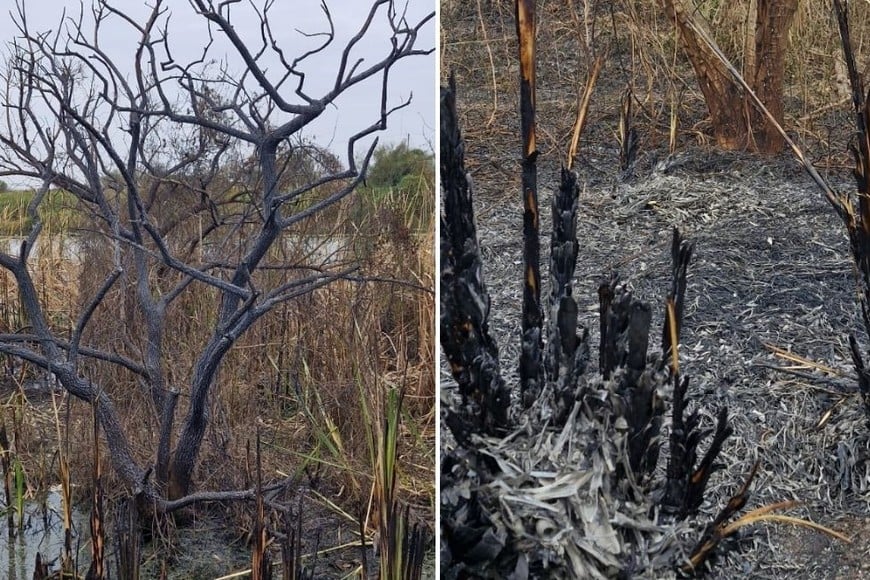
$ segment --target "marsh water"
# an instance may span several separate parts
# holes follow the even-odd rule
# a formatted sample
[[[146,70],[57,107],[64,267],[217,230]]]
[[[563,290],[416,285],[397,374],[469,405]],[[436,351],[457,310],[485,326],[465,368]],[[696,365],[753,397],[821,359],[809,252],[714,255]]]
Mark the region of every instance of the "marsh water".
[[[177,530],[172,542],[174,551],[184,556],[173,558],[153,545],[142,546],[141,578],[160,577],[162,562],[168,558],[173,562],[167,572],[167,579],[216,578],[248,567],[250,555],[243,543],[234,542],[223,534],[219,523],[206,517],[195,526]],[[0,577],[12,580],[29,580],[33,577],[37,552],[47,564],[50,572],[60,569],[64,540],[62,503],[59,489],[53,487],[44,497],[26,502],[21,530],[17,526],[11,536],[4,518],[0,530]],[[72,539],[72,561],[79,575],[84,576],[90,565],[91,557],[89,508],[74,507],[72,513],[73,530]],[[117,578],[114,539],[109,525],[107,538],[106,569],[108,578]]]
[[[3,546],[0,550],[0,575],[5,571],[5,577],[11,580],[32,579],[37,553],[42,555],[43,560],[54,564],[49,567],[53,569],[58,568],[64,544],[63,516],[61,494],[59,488],[51,488],[43,497],[25,502],[23,522],[19,528],[16,516],[12,533],[4,520],[0,528],[0,542]],[[89,514],[73,507],[72,516],[73,529],[72,548],[73,562],[78,562],[77,568],[86,570],[90,562],[89,531]]]

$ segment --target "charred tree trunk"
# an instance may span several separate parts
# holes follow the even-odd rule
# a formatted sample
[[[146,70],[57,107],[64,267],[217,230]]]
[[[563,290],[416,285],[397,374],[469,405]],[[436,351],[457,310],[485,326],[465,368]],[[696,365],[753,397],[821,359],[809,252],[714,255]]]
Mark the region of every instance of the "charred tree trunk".
[[[777,122],[782,125],[784,115],[783,98],[783,86],[785,66],[785,53],[788,41],[787,34],[798,5],[797,0],[758,0],[757,7],[754,56],[756,60],[753,67],[754,77],[750,81],[753,89]],[[751,125],[756,149],[763,154],[775,154],[781,151],[784,145],[784,141],[776,128],[764,114],[747,102],[747,108],[750,112]]]
[[[748,149],[766,154],[774,154],[780,152],[784,143],[775,126],[759,111],[752,106],[719,58],[697,31],[698,17],[682,4],[682,0],[661,0],[667,14],[675,22],[682,45],[694,70],[710,114],[714,137],[718,146],[727,150]],[[783,83],[787,34],[797,7],[797,0],[758,0],[754,34],[755,39],[754,50],[746,55],[754,61],[744,65],[744,69],[753,75],[747,82],[780,125],[783,119]]]

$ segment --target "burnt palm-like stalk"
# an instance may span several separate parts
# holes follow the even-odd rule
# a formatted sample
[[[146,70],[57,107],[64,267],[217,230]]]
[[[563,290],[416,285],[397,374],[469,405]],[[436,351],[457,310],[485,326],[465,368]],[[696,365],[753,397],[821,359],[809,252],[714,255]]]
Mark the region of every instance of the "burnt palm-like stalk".
[[[457,118],[453,80],[449,87],[441,90],[440,165],[444,212],[441,218],[441,271],[440,320],[442,348],[456,380],[462,400],[462,409],[458,414],[448,413],[448,425],[460,441],[471,431],[494,432],[497,428],[506,426],[510,394],[500,373],[497,345],[489,334],[488,323],[490,300],[484,281],[472,203],[472,188],[464,166],[464,148]]]
[[[662,504],[664,510],[683,519],[700,507],[709,478],[718,467],[714,462],[728,436],[732,435],[733,429],[728,423],[727,407],[719,410],[715,430],[702,428],[700,415],[696,409],[687,416],[689,379],[681,376],[677,353],[683,318],[688,266],[694,250],[694,245],[683,239],[675,228],[673,235],[671,252],[672,258],[672,285],[666,301],[667,307],[662,342],[662,364],[671,363],[669,370],[672,377],[674,390],[667,476]],[[713,437],[705,454],[698,464],[698,447],[712,432]]]
[[[554,387],[556,414],[562,416],[569,411],[576,396],[575,386],[586,369],[589,358],[588,331],[583,327],[578,334],[578,307],[572,292],[571,280],[574,274],[579,246],[576,230],[579,193],[576,176],[571,170],[563,169],[561,175],[561,185],[552,201],[552,215],[553,227],[551,236],[549,317],[546,365],[548,380]]]
[[[660,374],[655,366],[648,366],[648,352],[651,317],[651,307],[636,299],[619,284],[618,278],[614,276],[610,281],[599,288],[600,307],[602,314],[600,319],[602,376],[613,383],[612,389],[617,401],[614,415],[624,417],[628,428],[628,454],[630,471],[637,476],[648,474],[655,466],[658,456],[658,436],[662,420],[663,404],[657,391],[661,384]]]
[[[540,260],[539,215],[537,184],[537,158],[535,116],[536,109],[535,96],[535,0],[517,0],[515,4],[516,26],[519,43],[520,69],[520,106],[522,154],[523,240],[523,270],[522,339],[519,371],[523,404],[527,407],[535,401],[541,392],[543,377],[542,357],[543,353],[542,335],[543,315],[540,297]]]

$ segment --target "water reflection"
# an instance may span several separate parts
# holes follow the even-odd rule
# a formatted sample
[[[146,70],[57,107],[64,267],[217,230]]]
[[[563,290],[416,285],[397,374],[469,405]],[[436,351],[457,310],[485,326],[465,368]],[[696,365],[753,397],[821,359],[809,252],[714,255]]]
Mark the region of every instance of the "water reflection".
[[[30,580],[33,576],[37,552],[41,554],[44,562],[48,563],[51,570],[59,568],[64,541],[63,520],[60,487],[53,487],[45,495],[43,500],[26,501],[23,527],[19,530],[17,515],[15,520],[16,527],[11,538],[6,519],[2,518],[0,528],[0,539],[6,546],[6,550],[0,550],[0,577],[5,570],[8,580]],[[78,552],[78,569],[86,569],[88,563],[84,559],[89,553],[86,535],[88,528],[88,515],[74,508],[73,513],[73,557],[74,563]]]

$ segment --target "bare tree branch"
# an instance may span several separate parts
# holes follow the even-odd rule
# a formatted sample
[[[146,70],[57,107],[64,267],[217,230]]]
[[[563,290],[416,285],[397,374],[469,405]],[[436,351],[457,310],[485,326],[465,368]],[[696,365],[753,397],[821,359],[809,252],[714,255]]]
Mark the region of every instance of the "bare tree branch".
[[[322,30],[298,32],[310,43],[294,54],[277,39],[277,3],[271,0],[249,6],[236,0],[188,0],[194,14],[209,26],[199,51],[186,61],[173,50],[171,14],[164,0],[155,0],[140,16],[123,3],[99,0],[73,14],[63,13],[53,33],[34,30],[22,0],[17,0],[14,20],[19,32],[9,45],[0,72],[4,102],[0,123],[0,176],[40,182],[27,210],[32,225],[18,255],[0,252],[0,266],[13,276],[31,329],[27,334],[0,334],[0,351],[55,373],[66,392],[95,406],[117,474],[167,512],[197,502],[249,498],[252,491],[191,494],[217,374],[226,356],[253,325],[280,305],[338,280],[365,281],[353,259],[316,266],[276,257],[303,225],[350,196],[362,184],[379,140],[370,137],[386,128],[389,117],[411,101],[390,102],[391,72],[397,62],[432,52],[432,47],[418,47],[420,31],[433,23],[434,11],[411,23],[392,0],[370,0],[352,37],[341,42],[328,5],[322,1]],[[97,274],[89,281],[68,325],[55,325],[35,285],[28,259],[45,235],[39,213],[50,193],[57,189],[74,198],[82,229]],[[343,160],[331,154],[309,159],[300,133],[352,88],[364,84],[373,87],[375,111],[369,124],[347,139]],[[160,433],[155,456],[157,486],[147,481],[153,466],[142,465],[131,451],[135,434],[128,431],[96,368],[112,366],[134,375],[129,387],[153,402],[154,433]],[[191,294],[210,304],[203,338],[183,361],[171,360],[172,316]],[[306,85],[308,65],[340,41],[333,71],[318,70],[330,83],[319,92]],[[114,337],[100,337],[95,327],[113,300],[123,300],[123,319]],[[232,22],[240,10],[248,10],[259,25],[252,38]],[[359,58],[364,40],[381,34],[382,50],[376,57]],[[137,41],[130,54],[119,54],[107,40],[125,34]],[[179,430],[175,424],[175,404],[182,395],[189,403]],[[356,144],[366,142],[365,154],[357,160]],[[170,444],[172,433],[178,434],[174,450]]]

